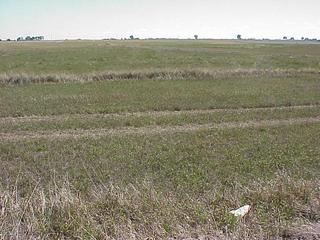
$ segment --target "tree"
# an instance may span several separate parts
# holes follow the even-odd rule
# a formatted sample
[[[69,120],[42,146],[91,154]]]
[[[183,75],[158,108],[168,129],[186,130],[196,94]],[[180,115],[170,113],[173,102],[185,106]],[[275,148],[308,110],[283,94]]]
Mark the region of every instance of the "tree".
[[[302,42],[304,40],[306,39],[303,37],[301,37]]]
[[[295,38],[293,37],[291,37],[290,40],[295,40]]]
[[[131,34],[130,39],[133,40],[134,38],[133,34],[132,36]]]
[[[239,40],[243,39],[242,38],[242,37],[239,33],[237,36],[238,41]]]
[[[195,40],[198,40],[198,35],[194,35]]]
[[[283,40],[287,40],[287,37],[285,36],[284,35]]]

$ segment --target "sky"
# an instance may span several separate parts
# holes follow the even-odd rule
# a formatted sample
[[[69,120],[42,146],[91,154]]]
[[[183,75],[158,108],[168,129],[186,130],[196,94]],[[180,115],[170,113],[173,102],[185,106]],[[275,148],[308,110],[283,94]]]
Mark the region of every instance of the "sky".
[[[320,0],[0,0],[0,39],[15,39],[20,36],[33,36],[43,35],[47,39],[78,39],[127,38],[131,35],[141,38],[192,38],[196,34],[201,38],[235,38],[237,34],[241,34],[243,38],[264,38],[277,39],[285,36],[299,38],[303,37],[320,38]]]

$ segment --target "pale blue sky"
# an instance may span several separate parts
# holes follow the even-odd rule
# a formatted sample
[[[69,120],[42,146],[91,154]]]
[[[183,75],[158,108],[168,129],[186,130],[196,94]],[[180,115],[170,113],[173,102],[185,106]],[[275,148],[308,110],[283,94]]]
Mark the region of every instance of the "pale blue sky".
[[[261,38],[280,38],[284,35],[297,38],[303,36],[313,38],[320,38],[320,0],[0,0],[0,38],[15,38],[19,36],[36,35],[43,35],[48,39],[83,38],[99,39],[104,38],[118,38],[127,37],[131,35],[142,38],[153,37],[167,37],[192,38],[195,33],[204,38],[233,38],[239,33],[248,38],[252,37]]]

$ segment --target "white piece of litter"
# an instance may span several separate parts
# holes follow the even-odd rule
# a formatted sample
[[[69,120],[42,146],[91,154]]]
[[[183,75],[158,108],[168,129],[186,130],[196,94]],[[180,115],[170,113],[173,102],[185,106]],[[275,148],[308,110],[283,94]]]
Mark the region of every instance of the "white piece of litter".
[[[230,213],[237,217],[243,217],[250,211],[251,207],[250,205],[246,205],[238,209],[230,211]]]

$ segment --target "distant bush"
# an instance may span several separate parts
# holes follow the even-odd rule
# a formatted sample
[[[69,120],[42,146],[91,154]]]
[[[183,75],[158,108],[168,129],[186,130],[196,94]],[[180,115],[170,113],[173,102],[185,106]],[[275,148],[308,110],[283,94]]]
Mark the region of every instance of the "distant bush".
[[[17,41],[40,41],[44,40],[44,36],[34,36],[30,37],[32,36],[27,36],[26,38],[20,37],[17,38]]]

